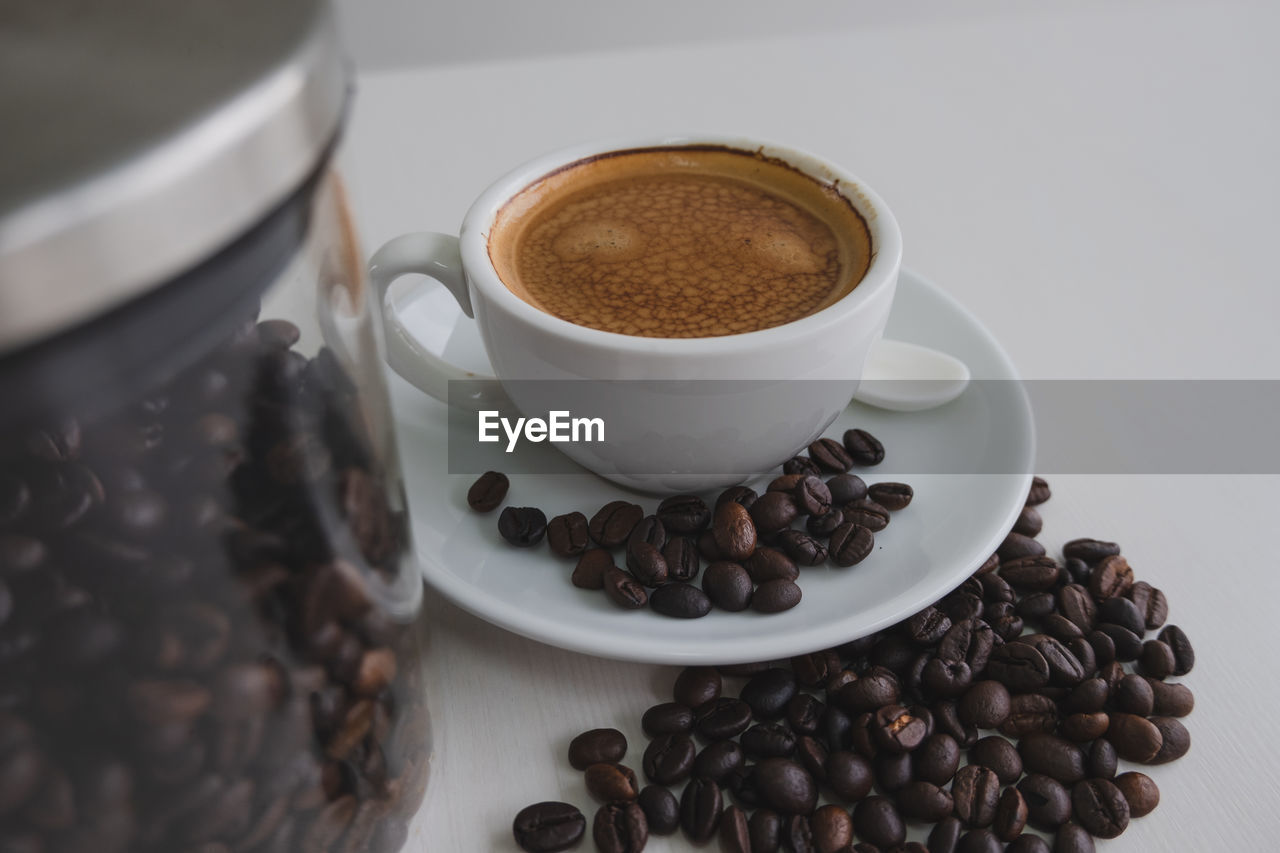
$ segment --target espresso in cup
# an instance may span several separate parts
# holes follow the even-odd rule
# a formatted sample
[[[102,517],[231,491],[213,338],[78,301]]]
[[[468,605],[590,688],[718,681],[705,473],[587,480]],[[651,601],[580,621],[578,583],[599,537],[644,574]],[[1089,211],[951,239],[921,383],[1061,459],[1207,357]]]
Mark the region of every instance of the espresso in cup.
[[[627,335],[664,338],[701,338],[739,334],[779,326],[816,313],[850,293],[865,276],[873,254],[868,223],[836,188],[783,162],[755,152],[709,145],[653,148],[613,152],[577,161],[539,179],[510,198],[498,212],[487,240],[488,255],[502,284],[519,298],[544,312],[577,325]]]

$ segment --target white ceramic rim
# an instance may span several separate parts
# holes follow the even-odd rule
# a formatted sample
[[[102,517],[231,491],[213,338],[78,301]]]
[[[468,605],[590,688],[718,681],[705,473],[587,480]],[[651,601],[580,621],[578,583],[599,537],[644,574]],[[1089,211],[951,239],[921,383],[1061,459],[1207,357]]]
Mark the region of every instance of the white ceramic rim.
[[[821,158],[792,147],[743,136],[700,134],[628,137],[585,143],[547,153],[520,165],[490,185],[469,208],[460,230],[460,252],[469,283],[484,299],[492,301],[522,321],[547,334],[617,351],[663,358],[680,358],[697,355],[746,353],[785,342],[808,339],[841,324],[893,284],[901,265],[902,239],[898,223],[883,199],[859,178]],[[560,168],[591,157],[632,150],[702,145],[721,146],[776,158],[833,187],[864,217],[871,235],[872,257],[866,274],[851,292],[830,306],[798,320],[754,332],[705,338],[661,338],[626,335],[577,325],[547,313],[527,303],[502,284],[489,257],[487,240],[498,211],[517,193]]]

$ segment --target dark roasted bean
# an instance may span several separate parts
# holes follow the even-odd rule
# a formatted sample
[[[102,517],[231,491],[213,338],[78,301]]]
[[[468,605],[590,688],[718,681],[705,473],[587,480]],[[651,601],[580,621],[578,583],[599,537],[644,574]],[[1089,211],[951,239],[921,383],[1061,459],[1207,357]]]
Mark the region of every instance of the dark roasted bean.
[[[1031,591],[1046,591],[1055,587],[1061,575],[1061,570],[1052,558],[1044,555],[1030,555],[1014,558],[1002,559],[999,571],[1000,576],[1016,589]],[[1045,612],[1051,612],[1053,608],[1049,606]]]
[[[558,556],[565,557],[580,555],[586,551],[590,544],[586,517],[579,511],[556,516],[549,521],[547,527],[547,540],[551,551]]]
[[[862,499],[847,505],[842,510],[845,523],[852,523],[865,528],[873,532],[877,532],[886,528],[890,521],[890,514],[888,510],[871,499]]]
[[[696,748],[691,737],[683,733],[672,733],[658,736],[650,742],[643,755],[642,768],[647,779],[656,784],[673,785],[686,779],[692,774]]]
[[[963,722],[975,725],[979,728],[997,728],[1007,720],[1011,711],[1011,701],[1009,692],[999,681],[985,680],[973,684],[964,694],[957,703],[957,712]]]
[[[1145,626],[1148,630],[1155,630],[1163,627],[1168,615],[1168,604],[1164,592],[1143,581],[1137,581],[1131,586],[1127,594],[1143,615]]]
[[[1020,643],[1008,643],[994,649],[989,657],[986,672],[989,676],[1003,684],[1011,690],[1022,692],[1035,690],[1048,684],[1050,676],[1049,665],[1041,653],[1031,645]]]
[[[1042,556],[1046,553],[1045,547],[1033,538],[1016,532],[1009,532],[997,550],[997,554],[1003,564],[1017,559]]]
[[[738,739],[744,754],[752,758],[791,757],[796,751],[796,737],[786,726],[775,724],[760,724],[747,729]]]
[[[1024,772],[1044,774],[1066,785],[1072,784],[1085,778],[1085,759],[1084,754],[1077,745],[1063,738],[1054,735],[1039,732],[1026,735],[1018,745],[1018,751],[1022,759]]]
[[[810,475],[802,478],[797,482],[791,492],[794,504],[801,513],[807,515],[822,515],[830,511],[832,507],[832,500],[830,492],[825,483],[816,476]]]
[[[680,814],[678,801],[668,788],[660,785],[648,785],[640,791],[637,801],[645,816],[648,829],[651,834],[664,836],[674,833],[679,827]]]
[[[855,474],[845,473],[831,477],[826,483],[834,507],[838,507],[846,505],[865,498],[869,494],[869,489],[863,480]]]
[[[703,575],[702,588],[711,602],[715,606],[728,611],[744,611],[750,604],[753,588],[752,580],[746,569],[737,563],[722,561],[710,563]]]
[[[1123,555],[1114,555],[1102,559],[1095,567],[1090,577],[1089,588],[1092,595],[1100,602],[1108,598],[1126,595],[1133,582],[1133,572]]]
[[[656,514],[668,532],[678,534],[689,534],[698,533],[710,523],[711,513],[705,502],[695,495],[676,495],[664,499],[658,506]]]
[[[852,818],[849,812],[837,805],[825,805],[816,810],[809,822],[815,849],[821,853],[835,853],[853,843],[854,832]]]
[[[1092,743],[1086,757],[1086,772],[1088,776],[1096,778],[1112,778],[1116,774],[1118,757],[1114,747],[1109,741],[1099,738]]]
[[[1114,779],[1114,783],[1125,799],[1129,807],[1130,817],[1139,818],[1151,813],[1158,806],[1160,797],[1159,790],[1156,784],[1150,777],[1143,773],[1135,771],[1131,771],[1119,775]]]
[[[627,752],[627,742],[625,737],[620,731],[610,728],[588,730],[575,737],[569,744],[568,759],[571,766],[579,770],[584,770],[591,765],[601,763],[613,763],[620,762]]]
[[[580,556],[571,577],[573,585],[582,589],[597,590],[604,588],[604,576],[608,570],[616,570],[612,557],[606,549],[594,548],[586,551]]]
[[[822,438],[810,444],[808,448],[810,458],[824,471],[838,473],[846,472],[855,463],[855,458],[851,450],[846,450],[846,447],[836,440],[828,438]]]
[[[904,843],[906,828],[901,815],[891,799],[881,796],[871,796],[863,799],[854,807],[853,816],[855,831],[858,837],[881,848],[888,848]]]
[[[955,813],[962,822],[971,827],[986,827],[992,823],[1000,791],[1000,782],[994,771],[981,765],[966,765],[957,772],[952,785]]]
[[[492,511],[503,503],[509,488],[509,480],[506,475],[495,471],[488,471],[475,481],[469,489],[467,495],[467,502],[472,510],[483,513]]]
[[[593,823],[593,840],[601,853],[640,853],[647,843],[649,831],[646,818],[641,807],[635,801],[623,804],[610,804],[602,806],[596,813]]]
[[[964,831],[963,823],[957,818],[953,816],[945,818],[937,823],[929,833],[927,849],[928,853],[956,853],[959,841]]]
[[[1068,823],[1060,826],[1056,834],[1052,853],[1095,853],[1096,848],[1091,836],[1083,827],[1072,823]]]
[[[1038,536],[1043,527],[1043,521],[1041,515],[1034,507],[1024,505],[1013,525],[1013,531],[1026,536],[1033,537]]]
[[[712,535],[718,551],[727,559],[737,561],[744,560],[754,552],[756,544],[756,530],[750,514],[741,504],[730,501],[719,506],[715,511],[712,529]]]
[[[763,802],[780,813],[790,815],[812,813],[816,805],[818,790],[814,781],[801,765],[792,760],[784,758],[766,758],[755,765],[755,785]]]
[[[693,709],[679,702],[669,702],[652,706],[644,712],[641,721],[643,731],[651,737],[655,737],[668,734],[685,733],[692,731],[694,723]],[[608,760],[618,761],[622,756]]]
[[[1033,478],[1025,504],[1029,506],[1037,506],[1048,501],[1052,495],[1048,483],[1042,478],[1036,476]]]
[[[793,581],[797,579],[799,575],[798,566],[784,553],[774,548],[766,546],[756,547],[755,552],[741,563],[753,581],[758,584],[771,580],[782,579]]]
[[[855,802],[863,798],[870,792],[874,779],[873,769],[865,758],[852,752],[844,750],[837,750],[829,753],[825,763],[825,773],[828,785],[839,798],[847,802]]]
[[[695,730],[708,740],[726,740],[737,736],[747,729],[751,721],[751,711],[749,706],[740,700],[726,697],[704,704],[696,709]]]
[[[663,524],[656,515],[649,515],[642,518],[633,528],[627,539],[627,545],[628,551],[641,544],[647,544],[652,546],[660,552],[667,542],[667,533]]]
[[[786,705],[797,693],[797,686],[794,674],[789,669],[771,668],[753,676],[742,689],[739,698],[750,706],[755,717],[762,720],[775,720],[783,715]]]
[[[673,688],[673,698],[678,702],[696,710],[703,705],[717,699],[721,696],[723,681],[719,672],[713,667],[699,666],[685,667],[676,678]]]
[[[1174,717],[1154,716],[1148,720],[1161,733],[1162,739],[1161,747],[1154,757],[1145,762],[1153,765],[1166,763],[1182,758],[1190,749],[1190,733],[1180,721]]]
[[[637,580],[649,587],[659,587],[667,583],[668,577],[668,570],[666,562],[659,550],[651,544],[642,541],[627,548],[626,557],[626,567]]]
[[[1011,737],[1023,737],[1035,732],[1051,733],[1057,729],[1059,718],[1058,708],[1053,700],[1043,694],[1034,693],[1011,696],[1011,710],[1009,718],[1000,728],[1001,733]]]
[[[1185,633],[1177,625],[1170,625],[1163,628],[1158,635],[1158,640],[1168,645],[1174,653],[1175,662],[1174,675],[1181,676],[1188,674],[1193,668],[1195,660],[1194,650]]]
[[[894,482],[884,482],[871,485],[868,490],[868,497],[890,511],[898,511],[906,508],[912,501],[914,494],[913,488],[909,484]]]
[[[515,507],[507,506],[500,515],[498,525],[499,532],[507,542],[518,547],[531,547],[542,541],[546,531],[546,516],[540,509],[533,507]]]
[[[775,613],[790,609],[798,604],[801,598],[801,589],[794,582],[783,579],[774,579],[766,582],[757,587],[752,596],[751,603],[752,609],[762,613]]]
[[[787,529],[800,513],[790,493],[782,492],[765,492],[752,506],[749,512],[750,520],[759,535],[768,537]]]
[[[677,582],[663,585],[653,591],[648,598],[653,611],[669,617],[689,619],[706,616],[712,609],[711,599],[699,588],[690,584]]]
[[[1175,654],[1169,645],[1159,640],[1147,640],[1143,645],[1139,660],[1139,667],[1144,675],[1156,680],[1162,680],[1173,674],[1177,666]]]
[[[1017,783],[1017,788],[1024,798],[1028,807],[1028,822],[1038,828],[1052,831],[1069,819],[1071,814],[1071,804],[1069,792],[1062,784],[1047,776],[1040,774],[1029,774]]]
[[[1071,790],[1073,813],[1077,822],[1092,835],[1101,838],[1116,838],[1127,828],[1130,818],[1129,805],[1121,791],[1112,782],[1102,779],[1091,779],[1078,782]]]
[[[624,609],[633,610],[645,607],[648,602],[648,595],[643,586],[629,574],[617,568],[609,568],[604,571],[602,577],[603,588],[611,601],[618,606]]]
[[[827,547],[811,536],[798,530],[787,529],[780,532],[777,537],[777,545],[796,563],[803,566],[812,566],[819,565],[827,560],[828,552]]]
[[[1117,543],[1087,538],[1079,538],[1067,542],[1063,548],[1064,557],[1079,559],[1091,566],[1096,564],[1107,557],[1119,555],[1121,551],[1120,547]]]
[[[1194,696],[1191,690],[1183,684],[1177,683],[1169,683],[1148,679],[1153,693],[1153,713],[1157,715],[1179,717],[1183,717],[1189,714],[1194,708]]]
[[[915,780],[907,783],[896,792],[896,799],[899,810],[903,816],[909,819],[931,822],[939,821],[952,813],[954,805],[951,793],[945,789],[931,782],[920,780]]]
[[[570,804],[558,802],[542,802],[524,808],[516,816],[513,822],[513,834],[520,848],[531,853],[554,853],[577,845],[585,833],[586,821],[581,812]]]
[[[751,853],[777,853],[781,846],[782,830],[782,820],[778,813],[768,808],[759,808],[754,811],[749,821],[749,833],[751,845]]]
[[[935,732],[927,737],[912,754],[913,770],[917,779],[941,786],[949,784],[959,766],[960,748],[956,741],[950,734]]]
[[[584,772],[585,785],[589,793],[597,800],[604,803],[632,802],[638,796],[639,788],[635,774],[629,767],[615,763],[599,763],[588,766]]]
[[[862,466],[872,466],[880,464],[886,455],[883,445],[867,431],[860,429],[850,429],[843,434],[843,444],[854,464]]]
[[[861,525],[847,521],[834,531],[829,541],[828,549],[831,560],[837,565],[844,567],[855,565],[869,556],[874,547],[874,536],[871,530]]]
[[[686,785],[681,797],[681,826],[687,836],[696,843],[702,843],[713,837],[722,812],[722,798],[718,785],[712,780],[701,778],[694,778]]]
[[[822,473],[821,469],[814,460],[807,456],[796,456],[783,463],[783,470],[785,474],[792,475],[796,474],[805,475],[817,475]]]
[[[730,805],[721,812],[719,823],[719,832],[720,848],[723,853],[752,853],[748,814],[736,805]]]
[[[735,742],[730,740],[714,741],[695,756],[693,767],[694,775],[710,779],[719,783],[724,783],[731,773],[743,766],[744,758],[742,748]]]
[[[1143,717],[1127,713],[1113,713],[1110,718],[1110,723],[1106,737],[1115,747],[1120,758],[1141,763],[1149,762],[1159,753],[1164,742],[1161,730],[1150,721]]]
[[[621,500],[617,500],[608,503],[595,513],[589,521],[589,534],[596,543],[605,548],[612,548],[620,546],[626,542],[632,531],[645,515],[640,505]]]
[[[1140,675],[1130,674],[1123,677],[1111,694],[1111,699],[1116,708],[1124,712],[1141,716],[1147,716],[1153,713],[1154,693],[1151,684]]]

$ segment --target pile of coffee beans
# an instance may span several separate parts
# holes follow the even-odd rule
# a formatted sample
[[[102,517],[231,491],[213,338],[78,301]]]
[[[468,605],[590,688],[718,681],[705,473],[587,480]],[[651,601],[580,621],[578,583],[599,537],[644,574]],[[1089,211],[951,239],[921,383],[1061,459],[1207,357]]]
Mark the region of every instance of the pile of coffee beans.
[[[230,339],[179,375],[106,415],[65,414],[49,423],[14,423],[7,412],[0,433],[0,850],[36,853],[348,853],[399,852],[426,784],[429,739],[414,613],[397,612],[389,595],[403,571],[412,574],[398,485],[381,466],[355,385],[329,349],[310,359],[294,349],[300,333],[290,322],[247,320]]]
[[[697,495],[677,495],[664,499],[650,515],[638,504],[623,500],[610,501],[589,518],[577,510],[548,519],[540,508],[507,506],[498,517],[498,532],[512,546],[529,548],[546,540],[556,557],[577,560],[570,580],[579,588],[602,591],[621,609],[651,608],[656,613],[677,618],[700,618],[715,609],[777,613],[796,606],[803,596],[797,582],[801,568],[830,563],[840,567],[854,566],[867,558],[875,547],[875,535],[889,524],[891,513],[908,507],[914,494],[909,484],[890,482],[867,485],[851,468],[879,464],[885,456],[882,444],[865,430],[850,429],[840,441],[825,437],[809,445],[808,455],[791,458],[762,495],[743,485],[724,490],[711,507]],[[491,471],[481,476],[468,490],[468,505],[477,512],[491,512],[504,502],[510,484],[506,475]],[[616,551],[622,551],[622,567],[615,560]]]
[[[1187,754],[1191,737],[1181,721],[1195,705],[1190,689],[1167,679],[1190,672],[1195,654],[1183,630],[1166,623],[1168,604],[1162,591],[1136,579],[1116,543],[1080,538],[1066,544],[1062,561],[1049,556],[1035,538],[1043,524],[1036,506],[1049,498],[1049,486],[1036,477],[1026,505],[1001,547],[960,588],[896,626],[840,646],[780,661],[738,666],[686,668],[675,678],[671,698],[644,711],[640,724],[649,740],[638,762],[646,784],[626,765],[627,739],[613,728],[588,731],[571,741],[568,761],[585,773],[587,791],[600,802],[591,830],[601,853],[639,853],[650,836],[680,832],[697,845],[718,837],[721,849],[735,853],[980,853],[1088,853],[1097,838],[1113,838],[1158,806],[1159,792],[1150,776],[1121,764],[1160,765]],[[540,803],[521,812],[513,826],[518,845],[533,853],[573,848],[586,832],[586,818],[570,803]],[[927,842],[906,841],[912,826]]]

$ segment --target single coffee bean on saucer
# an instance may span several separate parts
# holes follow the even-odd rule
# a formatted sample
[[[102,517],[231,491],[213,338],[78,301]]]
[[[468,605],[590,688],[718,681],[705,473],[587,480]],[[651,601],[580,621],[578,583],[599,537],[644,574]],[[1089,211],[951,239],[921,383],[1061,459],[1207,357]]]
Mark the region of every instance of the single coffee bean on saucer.
[[[687,536],[677,536],[670,538],[662,550],[662,555],[667,565],[669,579],[675,581],[691,582],[695,580],[700,570],[700,558],[695,540]]]
[[[832,501],[833,507],[839,507],[867,497],[869,490],[867,485],[858,475],[850,473],[842,473],[829,478],[826,482]]]
[[[578,809],[570,804],[559,802],[543,802],[528,806],[520,811],[513,820],[513,833],[518,846],[529,853],[554,853],[572,848],[578,844],[585,833],[586,819]]]
[[[842,509],[845,522],[856,524],[873,532],[879,532],[888,526],[890,519],[890,512],[875,501],[865,498],[847,505]]]
[[[547,523],[545,514],[539,509],[534,507],[514,507],[508,506],[501,513],[498,523],[499,532],[508,543],[518,547],[531,547],[541,542],[546,532]]]
[[[783,463],[784,474],[820,475],[822,471],[816,461],[809,457],[805,456],[796,456]]]
[[[669,533],[685,535],[697,533],[704,529],[710,522],[711,512],[704,501],[696,495],[676,495],[664,499],[658,506],[656,514]]]
[[[723,558],[736,561],[744,560],[754,552],[756,545],[756,529],[749,511],[740,504],[732,501],[720,506],[714,513],[712,531],[715,544]]]
[[[846,567],[858,564],[869,556],[875,545],[874,534],[866,527],[851,521],[847,521],[834,531],[828,543],[828,551],[830,558],[837,566]]]
[[[589,520],[589,532],[592,539],[601,546],[607,548],[617,547],[626,542],[632,531],[644,516],[644,511],[639,505],[623,500],[618,500],[607,503]]]
[[[669,574],[667,564],[660,551],[651,544],[642,541],[637,544],[628,546],[626,554],[626,567],[636,579],[646,586],[651,587],[660,587],[667,582]]]
[[[484,513],[489,512],[501,505],[509,489],[509,480],[506,475],[495,471],[488,471],[480,476],[469,489],[467,495],[467,502],[471,509],[477,512]]]
[[[821,479],[813,475],[809,475],[802,478],[793,488],[791,492],[794,503],[799,511],[805,515],[822,515],[830,511],[832,507],[832,499],[829,489]]]
[[[712,610],[712,601],[704,591],[693,585],[681,582],[671,582],[660,586],[649,595],[649,602],[654,611],[665,616],[687,619],[700,618],[707,615]]]
[[[730,502],[740,503],[748,510],[758,497],[758,493],[750,487],[740,485],[727,488],[717,498],[713,510],[717,510],[724,504]]]
[[[792,581],[784,579],[776,579],[760,584],[752,594],[751,607],[759,613],[775,613],[791,609],[800,603],[802,595],[800,587]]]
[[[604,590],[611,601],[622,609],[631,610],[641,609],[648,604],[648,595],[643,585],[629,574],[616,567],[604,570],[602,577]]]
[[[862,466],[872,466],[880,464],[885,459],[885,451],[881,442],[868,432],[862,429],[850,429],[843,434],[843,444],[854,464]]]
[[[553,517],[548,523],[546,536],[551,551],[558,556],[565,557],[577,556],[585,552],[590,545],[587,517],[577,511]]]
[[[890,511],[898,511],[906,508],[911,502],[914,496],[914,489],[909,484],[894,482],[883,482],[871,485],[868,490],[868,497]]]
[[[751,521],[760,535],[767,537],[789,528],[791,524],[800,514],[791,492],[766,492],[752,505],[749,512]]]
[[[655,515],[649,515],[641,518],[629,534],[626,545],[628,549],[641,544],[648,544],[661,551],[667,540],[666,528],[660,519]]]
[[[604,577],[606,572],[611,569],[616,569],[612,556],[607,550],[599,548],[593,548],[583,552],[579,558],[571,577],[573,585],[582,589],[599,590],[604,588]]]
[[[854,458],[844,445],[834,439],[828,438],[821,438],[809,445],[808,450],[810,458],[824,471],[834,473],[843,473],[848,471],[854,463]]]
[[[746,569],[738,563],[719,561],[709,565],[703,574],[702,587],[712,604],[724,610],[734,612],[745,610],[749,606],[754,587],[752,580]]]

